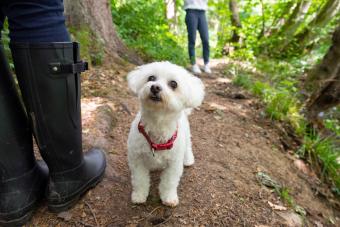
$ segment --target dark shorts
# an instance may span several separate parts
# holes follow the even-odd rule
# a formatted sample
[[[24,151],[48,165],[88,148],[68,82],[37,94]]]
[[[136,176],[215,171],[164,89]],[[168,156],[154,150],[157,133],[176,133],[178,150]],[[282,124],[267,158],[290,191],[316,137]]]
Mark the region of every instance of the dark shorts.
[[[63,12],[64,11],[63,0],[15,0],[9,1],[0,1],[0,30],[2,30],[4,21],[6,17],[8,18],[9,34],[11,41],[22,42],[60,42],[71,41],[65,25],[65,18]]]

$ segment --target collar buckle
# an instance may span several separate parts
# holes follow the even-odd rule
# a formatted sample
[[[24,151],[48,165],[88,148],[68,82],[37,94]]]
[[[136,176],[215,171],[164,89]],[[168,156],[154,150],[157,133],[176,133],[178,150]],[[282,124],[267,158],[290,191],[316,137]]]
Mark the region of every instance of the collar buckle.
[[[138,124],[138,128],[139,132],[143,135],[149,144],[150,146],[150,148],[153,154],[154,157],[155,155],[155,151],[164,150],[169,150],[172,148],[175,141],[177,137],[178,127],[178,125],[176,130],[172,136],[167,142],[162,144],[158,144],[154,143],[146,132],[144,128],[144,127],[140,121]]]

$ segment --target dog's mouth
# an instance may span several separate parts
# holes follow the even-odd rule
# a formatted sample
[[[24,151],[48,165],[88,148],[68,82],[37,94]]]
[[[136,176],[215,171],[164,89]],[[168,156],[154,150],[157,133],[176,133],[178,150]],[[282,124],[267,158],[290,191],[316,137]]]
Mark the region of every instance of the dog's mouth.
[[[155,102],[161,102],[162,100],[161,96],[158,94],[150,94],[149,96],[150,100],[154,101]]]

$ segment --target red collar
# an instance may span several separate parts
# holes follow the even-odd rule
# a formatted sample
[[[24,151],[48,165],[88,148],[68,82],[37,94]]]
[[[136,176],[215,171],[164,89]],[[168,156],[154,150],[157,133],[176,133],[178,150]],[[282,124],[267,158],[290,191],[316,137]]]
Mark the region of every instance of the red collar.
[[[141,122],[139,122],[138,127],[139,132],[143,135],[150,145],[152,151],[167,150],[171,149],[173,146],[175,139],[176,141],[177,135],[178,130],[176,129],[175,133],[172,136],[166,143],[161,144],[157,144],[151,141],[150,137],[149,136],[146,132],[144,128],[144,127]]]

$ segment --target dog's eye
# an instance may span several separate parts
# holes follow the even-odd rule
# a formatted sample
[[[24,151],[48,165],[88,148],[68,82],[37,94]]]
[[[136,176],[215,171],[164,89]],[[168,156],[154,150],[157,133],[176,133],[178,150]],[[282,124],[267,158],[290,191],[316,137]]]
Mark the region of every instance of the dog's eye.
[[[170,80],[169,85],[172,89],[176,89],[177,87],[177,82],[175,81],[171,81]]]
[[[148,77],[148,81],[155,81],[156,79],[157,78],[153,75],[152,75]]]

